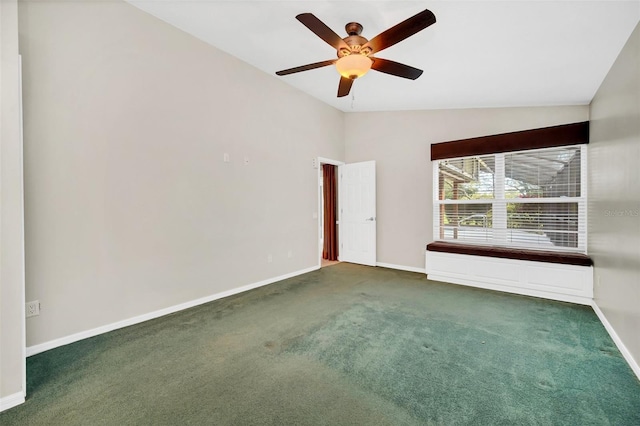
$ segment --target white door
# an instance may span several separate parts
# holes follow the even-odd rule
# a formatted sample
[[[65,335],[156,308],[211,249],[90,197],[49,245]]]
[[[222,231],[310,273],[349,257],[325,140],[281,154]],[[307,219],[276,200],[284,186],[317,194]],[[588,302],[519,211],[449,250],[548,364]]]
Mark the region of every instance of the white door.
[[[339,227],[340,239],[339,257],[341,261],[376,266],[376,182],[375,161],[368,161],[359,163],[347,164],[339,166],[339,195],[340,201],[339,205],[340,211]]]

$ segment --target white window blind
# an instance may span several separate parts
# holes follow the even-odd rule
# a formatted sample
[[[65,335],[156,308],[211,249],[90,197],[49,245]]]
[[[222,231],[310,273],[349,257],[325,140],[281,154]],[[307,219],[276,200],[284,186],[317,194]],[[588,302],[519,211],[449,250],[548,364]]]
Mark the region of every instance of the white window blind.
[[[438,160],[434,160],[434,236],[436,240],[547,250],[586,252],[586,145],[568,146]]]

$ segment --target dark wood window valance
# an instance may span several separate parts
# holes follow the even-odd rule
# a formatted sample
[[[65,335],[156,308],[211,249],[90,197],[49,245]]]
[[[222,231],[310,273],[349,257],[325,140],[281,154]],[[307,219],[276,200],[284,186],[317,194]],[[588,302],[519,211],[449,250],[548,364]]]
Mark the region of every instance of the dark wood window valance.
[[[491,154],[524,150],[583,144],[587,144],[589,140],[589,121],[542,128],[459,140],[432,144],[431,148],[431,160],[436,160],[469,156]]]

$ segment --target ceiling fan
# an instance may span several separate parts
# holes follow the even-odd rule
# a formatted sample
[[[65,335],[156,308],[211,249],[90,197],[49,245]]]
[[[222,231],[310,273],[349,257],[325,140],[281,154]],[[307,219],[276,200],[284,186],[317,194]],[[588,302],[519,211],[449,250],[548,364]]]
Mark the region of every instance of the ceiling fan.
[[[371,69],[388,74],[413,80],[417,79],[423,71],[419,69],[397,62],[372,56],[428,27],[436,22],[435,16],[430,10],[426,9],[379,34],[370,40],[360,36],[363,26],[355,22],[348,23],[345,27],[348,37],[341,38],[317,17],[310,13],[305,13],[295,16],[299,21],[327,43],[336,49],[338,58],[305,65],[276,72],[277,75],[281,76],[314,69],[335,64],[337,69],[341,76],[338,88],[337,97],[343,97],[348,95],[355,79],[364,75]]]

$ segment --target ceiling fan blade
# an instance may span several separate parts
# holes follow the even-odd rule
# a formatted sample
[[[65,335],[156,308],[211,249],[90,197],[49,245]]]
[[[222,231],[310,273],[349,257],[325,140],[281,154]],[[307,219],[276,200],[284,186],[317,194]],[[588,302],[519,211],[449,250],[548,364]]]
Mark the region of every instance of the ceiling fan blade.
[[[436,19],[434,14],[429,10],[427,9],[390,28],[376,36],[363,46],[363,48],[367,47],[371,48],[373,53],[378,52],[391,46],[409,37],[435,23]]]
[[[396,76],[413,80],[417,79],[423,72],[422,70],[400,63],[386,59],[370,57],[373,61],[371,68],[377,71]]]
[[[337,97],[343,97],[348,95],[353,84],[354,80],[349,78],[343,77],[341,77],[340,80],[339,84]]]
[[[280,71],[276,72],[276,76],[277,75],[281,76],[295,73],[314,69],[334,64],[338,60],[337,59],[333,60],[330,60],[309,64],[301,66]]]
[[[337,50],[342,48],[349,49],[349,46],[332,30],[318,18],[314,15],[310,13],[304,13],[296,16],[297,19],[314,33]]]

